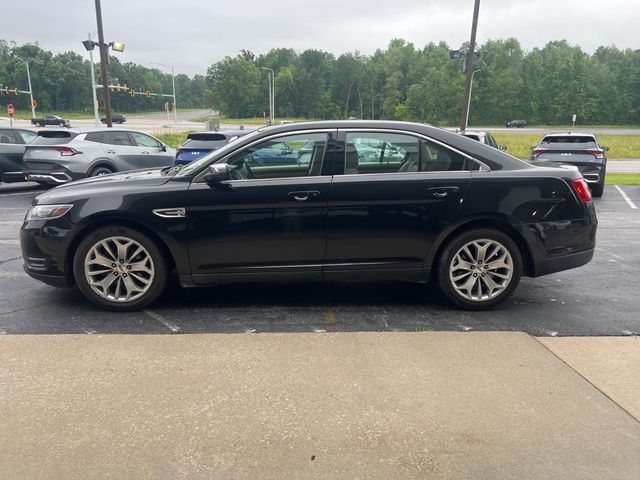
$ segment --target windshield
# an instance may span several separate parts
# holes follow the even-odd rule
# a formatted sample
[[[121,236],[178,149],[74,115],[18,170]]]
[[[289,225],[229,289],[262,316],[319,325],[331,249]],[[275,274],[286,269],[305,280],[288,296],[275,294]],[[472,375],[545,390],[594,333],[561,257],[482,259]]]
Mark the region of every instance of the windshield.
[[[188,176],[200,170],[209,164],[214,162],[223,157],[236,148],[237,141],[230,141],[230,142],[216,150],[184,166],[177,174],[179,176]],[[259,131],[257,130],[250,133],[242,138],[248,142],[259,135]]]

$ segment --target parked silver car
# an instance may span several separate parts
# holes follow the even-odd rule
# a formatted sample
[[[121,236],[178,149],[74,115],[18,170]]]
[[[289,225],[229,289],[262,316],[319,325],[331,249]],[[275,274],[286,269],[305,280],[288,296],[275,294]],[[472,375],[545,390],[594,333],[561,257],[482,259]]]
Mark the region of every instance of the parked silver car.
[[[173,165],[175,150],[168,147],[159,140],[145,133],[130,130],[112,129],[70,129],[43,131],[39,132],[37,138],[27,147],[23,158],[25,176],[29,180],[45,184],[60,184],[82,178],[130,170],[168,166]]]

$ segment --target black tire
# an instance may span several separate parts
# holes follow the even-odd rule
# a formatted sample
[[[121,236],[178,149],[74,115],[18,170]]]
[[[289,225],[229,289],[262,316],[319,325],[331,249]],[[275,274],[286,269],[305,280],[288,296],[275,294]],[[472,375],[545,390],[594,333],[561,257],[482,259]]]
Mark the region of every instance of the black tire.
[[[113,168],[110,167],[105,165],[99,165],[97,166],[92,168],[88,175],[89,177],[93,177],[101,175],[106,175],[110,174],[115,173]]]
[[[590,186],[591,190],[592,197],[596,198],[600,198],[603,196],[604,190],[604,183],[605,182],[601,183],[594,184]]]
[[[161,250],[152,239],[137,230],[127,227],[115,225],[110,225],[98,229],[90,233],[79,245],[75,253],[73,261],[73,270],[76,282],[80,290],[91,302],[105,309],[116,311],[129,311],[142,309],[156,300],[164,291],[167,285],[169,277],[169,271],[167,262]],[[111,237],[126,238],[134,241],[145,248],[152,262],[153,276],[151,282],[147,290],[140,296],[130,301],[118,301],[99,295],[90,284],[85,273],[85,263],[88,253],[97,243]],[[121,275],[127,276],[126,269]]]
[[[455,305],[466,310],[482,310],[490,308],[507,299],[513,292],[517,286],[522,275],[522,255],[518,247],[511,237],[501,231],[490,229],[475,229],[464,232],[449,240],[434,266],[437,285],[441,292]],[[465,297],[457,291],[450,276],[450,269],[456,255],[463,247],[472,241],[488,240],[499,244],[510,254],[512,271],[510,280],[504,284],[502,291],[490,298],[472,300]],[[478,277],[477,282],[481,285],[487,286],[484,279]],[[477,278],[479,274],[472,274]]]

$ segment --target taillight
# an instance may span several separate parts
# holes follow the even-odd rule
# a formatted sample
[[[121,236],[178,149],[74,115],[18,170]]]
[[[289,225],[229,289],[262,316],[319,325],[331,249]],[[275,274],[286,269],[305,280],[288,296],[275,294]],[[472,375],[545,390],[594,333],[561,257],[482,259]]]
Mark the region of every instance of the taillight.
[[[592,196],[590,190],[587,185],[583,177],[577,179],[573,179],[572,182],[573,187],[579,199],[584,203],[592,201]]]
[[[592,150],[586,150],[587,153],[591,154],[597,159],[604,159],[604,152],[600,150],[596,150],[590,149]]]
[[[53,147],[56,151],[60,152],[61,156],[71,156],[80,153],[74,149],[69,147],[57,146],[59,147]]]
[[[532,155],[533,157],[537,157],[542,154],[546,152],[548,150],[544,149],[537,148],[532,151]]]

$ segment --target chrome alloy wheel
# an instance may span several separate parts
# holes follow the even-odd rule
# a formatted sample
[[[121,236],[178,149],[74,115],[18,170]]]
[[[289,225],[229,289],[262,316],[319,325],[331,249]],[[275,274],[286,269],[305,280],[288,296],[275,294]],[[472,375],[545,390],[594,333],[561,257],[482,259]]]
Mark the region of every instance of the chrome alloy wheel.
[[[509,285],[512,279],[514,266],[512,257],[506,247],[497,241],[488,239],[477,239],[462,246],[454,256],[449,269],[449,276],[451,284],[457,293],[468,301],[486,301],[494,298],[504,291]]]
[[[134,301],[146,293],[152,284],[154,277],[154,265],[151,257],[145,248],[139,243],[127,237],[108,237],[97,242],[87,253],[84,263],[84,269],[86,280],[93,291],[101,297],[111,301],[123,303]]]

